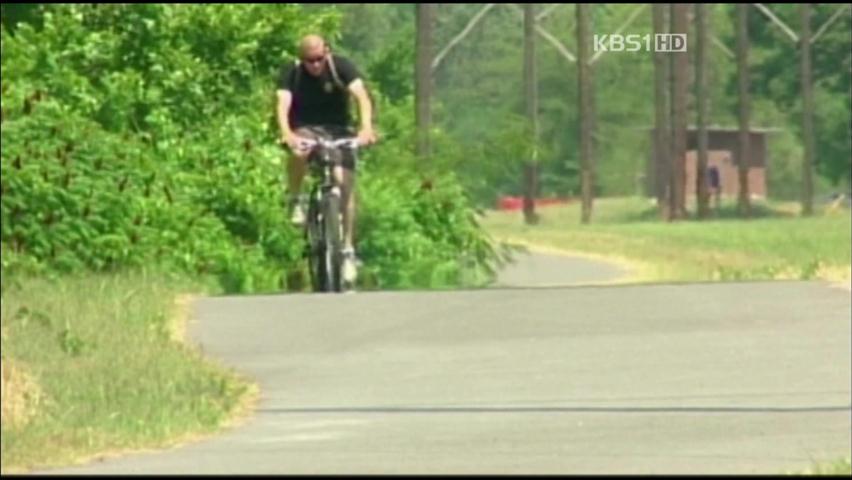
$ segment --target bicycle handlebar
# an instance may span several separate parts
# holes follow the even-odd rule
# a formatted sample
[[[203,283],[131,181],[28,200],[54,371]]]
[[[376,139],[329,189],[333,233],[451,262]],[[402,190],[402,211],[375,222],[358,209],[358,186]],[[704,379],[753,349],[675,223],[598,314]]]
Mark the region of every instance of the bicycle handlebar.
[[[360,143],[356,137],[351,137],[349,138],[344,138],[333,140],[329,140],[321,138],[315,139],[300,139],[298,143],[298,148],[304,150],[308,150],[318,146],[322,146],[326,148],[341,148],[339,147],[355,149],[360,148]]]

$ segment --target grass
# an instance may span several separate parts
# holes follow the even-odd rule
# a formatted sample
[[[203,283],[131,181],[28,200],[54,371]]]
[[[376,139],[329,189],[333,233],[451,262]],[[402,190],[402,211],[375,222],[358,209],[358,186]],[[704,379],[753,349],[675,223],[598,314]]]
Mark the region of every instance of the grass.
[[[55,279],[23,279],[16,288],[4,291],[2,303],[3,417],[0,457],[4,474],[77,463],[101,454],[164,447],[215,432],[240,412],[255,393],[254,386],[234,373],[203,359],[200,353],[180,342],[181,307],[176,306],[175,292],[201,292],[202,286],[184,280],[139,274],[85,275]]]
[[[810,468],[800,472],[791,472],[790,475],[845,475],[847,476],[852,475],[852,457],[848,457],[832,462],[820,463],[818,462],[813,464]]]
[[[736,218],[735,207],[732,203],[723,204],[717,216],[707,221],[688,220],[669,224],[658,220],[655,207],[645,200],[633,198],[596,199],[591,224],[580,225],[580,204],[539,209],[541,220],[539,226],[525,226],[519,212],[489,212],[481,222],[494,237],[511,243],[530,244],[595,256],[603,256],[631,267],[636,281],[705,281],[724,280],[821,279],[849,283],[852,260],[852,237],[849,211],[825,211],[807,219],[797,216],[795,205],[778,203],[755,203],[753,219],[745,221]]]

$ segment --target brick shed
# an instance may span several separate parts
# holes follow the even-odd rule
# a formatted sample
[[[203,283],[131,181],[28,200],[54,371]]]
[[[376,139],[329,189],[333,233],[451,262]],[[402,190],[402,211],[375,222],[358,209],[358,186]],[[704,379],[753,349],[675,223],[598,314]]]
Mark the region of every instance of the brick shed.
[[[719,174],[722,197],[736,197],[739,191],[738,176],[738,166],[736,158],[738,128],[708,127],[708,168],[716,166]],[[767,192],[766,172],[768,164],[767,134],[778,130],[753,128],[750,134],[750,151],[748,156],[749,174],[749,192],[753,197],[766,198]],[[648,130],[651,137],[651,150],[646,167],[646,192],[648,196],[655,197],[658,188],[665,188],[665,170],[658,169],[658,159],[655,138],[655,131],[653,128]],[[697,131],[694,126],[687,129],[686,182],[686,196],[695,196],[696,190],[697,144]]]

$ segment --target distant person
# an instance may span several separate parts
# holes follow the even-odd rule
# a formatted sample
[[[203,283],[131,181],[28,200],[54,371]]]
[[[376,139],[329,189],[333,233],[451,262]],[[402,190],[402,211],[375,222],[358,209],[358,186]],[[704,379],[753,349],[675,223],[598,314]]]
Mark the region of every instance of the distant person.
[[[720,197],[721,191],[719,170],[715,165],[708,167],[707,176],[710,196],[712,196],[714,209],[718,211],[720,204]]]

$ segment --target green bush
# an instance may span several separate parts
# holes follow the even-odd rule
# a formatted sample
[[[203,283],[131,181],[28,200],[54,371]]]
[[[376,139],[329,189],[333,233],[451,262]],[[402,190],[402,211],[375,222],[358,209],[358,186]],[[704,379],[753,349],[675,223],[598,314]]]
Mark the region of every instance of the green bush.
[[[5,73],[2,86],[2,244],[4,273],[110,271],[143,266],[217,277],[227,293],[305,289],[302,233],[288,224],[283,203],[284,155],[276,144],[276,128],[269,123],[276,74],[281,63],[290,61],[297,38],[307,31],[321,31],[334,38],[338,18],[333,12],[302,16],[297,5],[62,5],[45,7],[41,30],[21,23],[12,36],[2,29],[2,68]],[[375,157],[381,168],[364,175],[362,215],[359,223],[360,249],[366,265],[364,287],[402,288],[459,285],[492,271],[497,258],[482,230],[477,227],[470,204],[454,176],[440,175],[435,191],[422,191],[412,152],[411,102],[395,105],[381,102],[383,143],[366,157]]]

